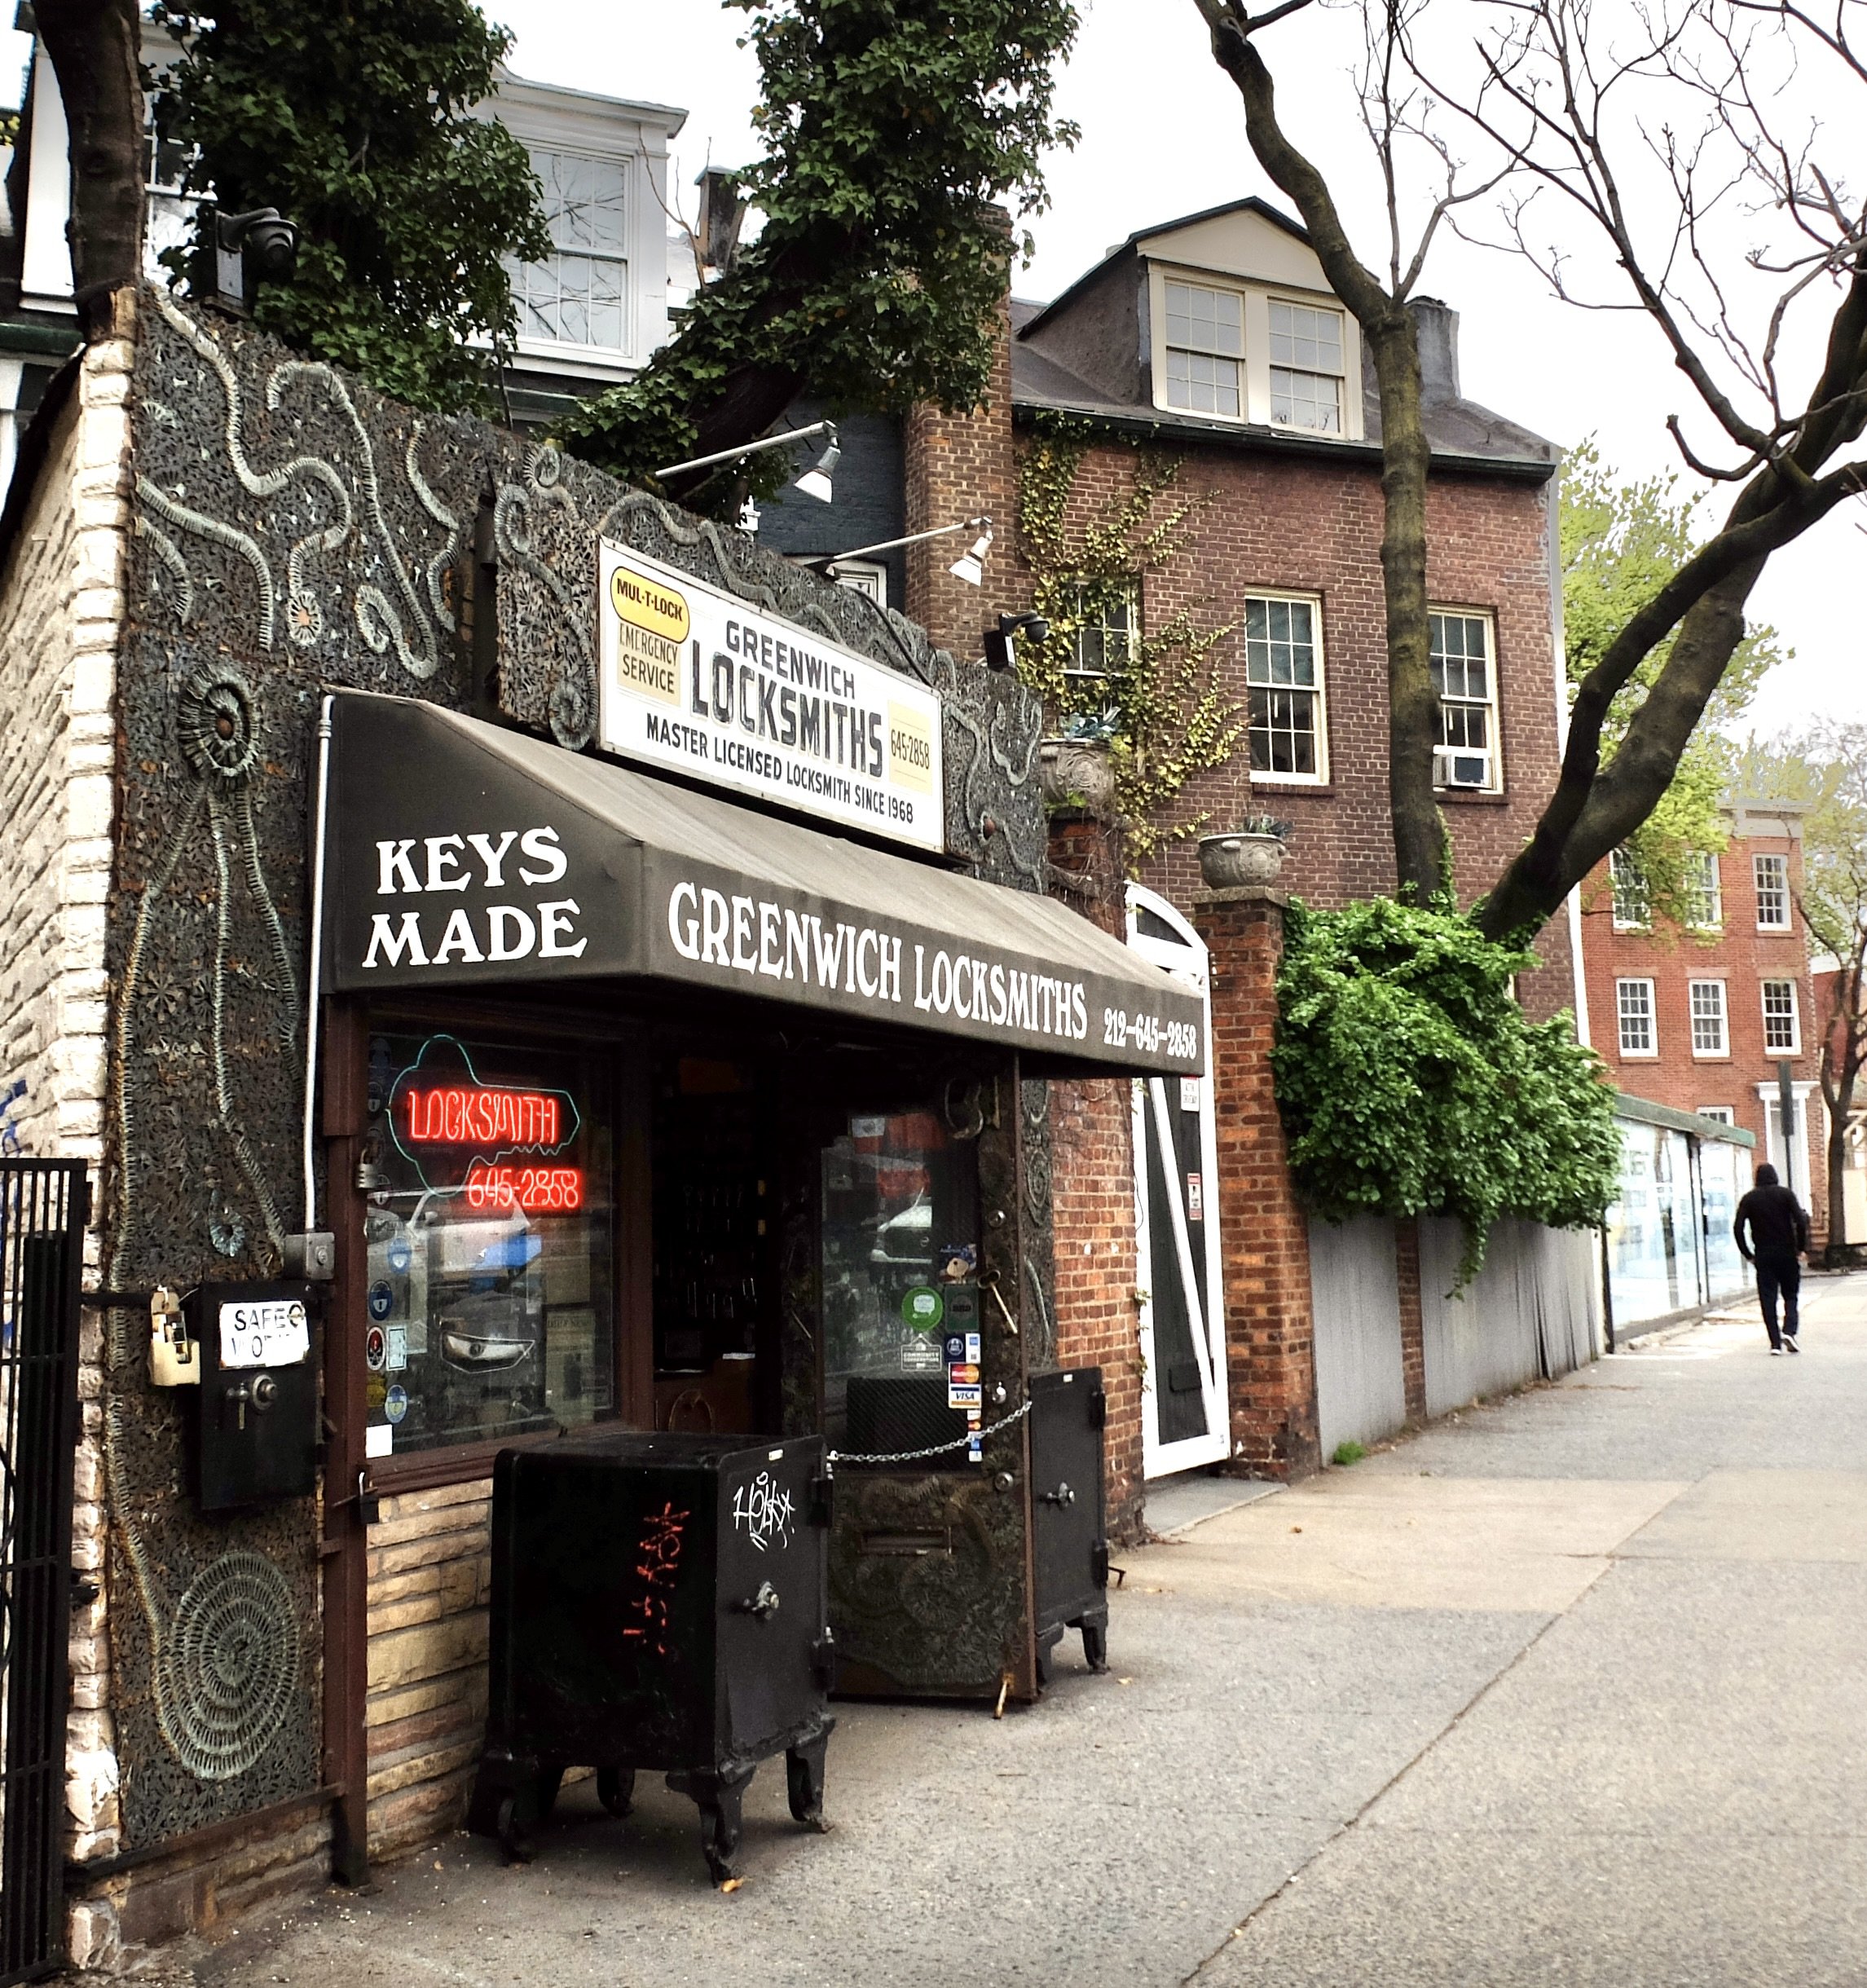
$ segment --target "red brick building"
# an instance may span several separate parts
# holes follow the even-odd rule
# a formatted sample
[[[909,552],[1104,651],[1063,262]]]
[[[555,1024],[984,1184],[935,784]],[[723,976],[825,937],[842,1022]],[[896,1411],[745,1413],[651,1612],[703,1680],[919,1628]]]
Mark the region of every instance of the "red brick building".
[[[902,435],[905,531],[932,533],[987,514],[996,531],[982,590],[950,571],[956,538],[935,536],[908,549],[905,609],[946,647],[975,655],[997,615],[1031,606],[1038,580],[1020,524],[1020,470],[1046,425],[1065,417],[1084,443],[1065,505],[1067,543],[1115,514],[1151,455],[1171,461],[1173,477],[1148,519],[1183,510],[1171,557],[1138,569],[1124,607],[1078,640],[1082,703],[1094,708],[1098,663],[1186,612],[1201,629],[1224,629],[1213,651],[1218,684],[1244,723],[1239,749],[1178,796],[1174,818],[1217,831],[1266,813],[1292,823],[1287,865],[1276,890],[1207,892],[1191,837],[1169,842],[1125,901],[1129,937],[1211,986],[1211,1090],[1119,1084],[1057,1087],[1054,1100],[1059,1351],[1067,1360],[1097,1361],[1111,1382],[1111,1505],[1120,1525],[1146,1477],[1218,1461],[1275,1475],[1314,1468],[1322,1457],[1309,1225],[1291,1192],[1269,1062],[1285,893],[1326,906],[1392,889],[1379,410],[1354,320],[1332,296],[1301,228],[1259,201],[1244,200],[1135,235],[1047,306],[1010,305],[986,405],[970,417],[918,411]],[[1527,836],[1556,777],[1562,701],[1554,586],[1556,448],[1460,395],[1454,312],[1419,302],[1431,467],[1429,575],[1443,750],[1435,761],[1460,897],[1476,897]],[[1418,1240],[1408,1223],[1389,1245],[1398,1298],[1392,1425],[1425,1412]],[[1082,910],[1113,923],[1124,910],[1119,866],[1079,824],[1063,829],[1052,856]],[[1539,1016],[1576,1006],[1570,917],[1546,928],[1522,998]]]
[[[1706,857],[1686,928],[1653,919],[1638,871],[1621,852],[1596,871],[1580,893],[1587,1033],[1624,1091],[1666,1106],[1719,1117],[1756,1134],[1758,1161],[1767,1157],[1811,1210],[1818,1229],[1825,1227],[1825,1132],[1818,1074],[1822,1012],[1816,1005],[1806,930],[1797,907],[1802,886],[1802,824],[1799,803],[1737,803],[1728,810],[1729,843],[1720,856]],[[1779,1098],[1780,1064],[1790,1063],[1795,1117],[1786,1162]]]

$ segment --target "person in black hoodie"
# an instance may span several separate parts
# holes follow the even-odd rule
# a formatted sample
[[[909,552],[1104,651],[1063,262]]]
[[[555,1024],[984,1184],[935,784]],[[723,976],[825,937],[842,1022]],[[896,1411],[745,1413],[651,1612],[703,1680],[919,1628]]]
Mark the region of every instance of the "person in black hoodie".
[[[1733,1233],[1741,1254],[1755,1266],[1760,1303],[1772,1354],[1798,1353],[1799,1256],[1808,1246],[1808,1218],[1790,1189],[1781,1185],[1776,1169],[1768,1163],[1758,1166],[1754,1188],[1741,1199],[1736,1212]],[[1778,1324],[1778,1294],[1782,1300],[1783,1320],[1780,1333]]]

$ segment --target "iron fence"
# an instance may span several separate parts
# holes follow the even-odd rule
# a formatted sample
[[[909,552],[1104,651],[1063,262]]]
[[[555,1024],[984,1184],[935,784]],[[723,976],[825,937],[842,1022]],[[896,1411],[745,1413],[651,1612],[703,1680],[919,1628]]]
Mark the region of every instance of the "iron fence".
[[[77,1430],[78,1314],[88,1184],[82,1162],[0,1157],[0,1986],[38,1979],[57,1969],[62,1952],[65,1755],[73,1460]]]

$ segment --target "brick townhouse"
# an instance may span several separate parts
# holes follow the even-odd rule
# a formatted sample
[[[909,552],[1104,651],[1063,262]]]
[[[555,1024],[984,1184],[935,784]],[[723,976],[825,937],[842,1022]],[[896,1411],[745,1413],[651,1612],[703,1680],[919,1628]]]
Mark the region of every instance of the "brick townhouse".
[[[1067,417],[1084,446],[1067,502],[1065,536],[1077,541],[1127,496],[1147,454],[1170,461],[1173,476],[1147,523],[1185,508],[1172,557],[1136,575],[1126,602],[1081,636],[1074,663],[1088,708],[1106,659],[1184,612],[1218,640],[1216,679],[1247,732],[1226,763],[1196,776],[1177,805],[1212,831],[1266,813],[1291,823],[1287,863],[1274,891],[1207,892],[1192,839],[1169,840],[1125,893],[1118,863],[1079,822],[1060,826],[1056,870],[1083,906],[1213,991],[1213,1088],[1103,1082],[1057,1087],[1058,1327],[1075,1356],[1140,1381],[1139,1426],[1131,1388],[1111,1394],[1110,1470],[1117,1510],[1138,1478],[1218,1461],[1280,1474],[1314,1466],[1323,1445],[1311,1294],[1332,1278],[1310,1262],[1310,1226],[1291,1197],[1268,1064],[1285,893],[1325,906],[1392,889],[1378,408],[1354,320],[1333,298],[1301,228],[1261,200],[1245,199],[1137,232],[1046,306],[1009,303],[985,405],[967,417],[919,409],[903,424],[901,535],[932,535],[906,547],[903,608],[957,653],[979,654],[984,628],[1032,604],[1036,578],[1019,527],[1020,470],[1046,421]],[[1443,696],[1437,770],[1460,897],[1475,897],[1528,835],[1556,774],[1561,696],[1554,612],[1556,448],[1460,395],[1455,312],[1425,299],[1418,304],[1433,468],[1429,500],[1433,668]],[[1385,1424],[1424,1413],[1436,1391],[1421,1349],[1419,1236],[1411,1223],[1381,1242],[1375,1278],[1394,1287],[1380,1363],[1392,1378]],[[1539,1016],[1576,1005],[1571,918],[1546,928],[1521,998]],[[790,499],[768,513],[764,541],[804,559],[851,549],[835,514]],[[982,588],[952,571],[958,526],[986,516],[994,530]]]
[[[1622,850],[1596,870],[1580,893],[1583,959],[1592,1037],[1623,1091],[1667,1106],[1711,1116],[1755,1133],[1759,1161],[1767,1156],[1811,1210],[1818,1229],[1825,1227],[1825,1130],[1818,1078],[1821,1025],[1806,931],[1798,908],[1803,872],[1801,804],[1735,801],[1725,813],[1730,838],[1723,853],[1699,858],[1685,927],[1654,919],[1636,863]],[[1780,1103],[1781,1065],[1790,1065],[1794,1121],[1786,1158]]]

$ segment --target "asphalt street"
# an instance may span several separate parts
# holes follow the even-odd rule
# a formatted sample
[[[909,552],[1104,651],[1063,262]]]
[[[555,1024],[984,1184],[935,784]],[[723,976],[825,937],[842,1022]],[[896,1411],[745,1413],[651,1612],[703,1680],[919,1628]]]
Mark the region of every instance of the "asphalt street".
[[[1162,1493],[1150,1514],[1170,1538],[1122,1558],[1107,1677],[1089,1676],[1073,1647],[1043,1703],[996,1721],[977,1709],[845,1704],[829,1760],[829,1836],[800,1834],[786,1815],[782,1774],[761,1770],[749,1800],[741,1888],[714,1891],[697,1851],[692,1805],[644,1779],[633,1818],[607,1818],[588,1785],[568,1791],[530,1867],[504,1868],[493,1845],[456,1836],[383,1873],[371,1895],[339,1894],[192,1957],[199,1983],[666,1988],[963,1988],[1056,1981],[1087,1988],[1606,1984],[1619,1988],[1860,1988],[1867,1960],[1867,1278],[1811,1281],[1800,1358],[1772,1358],[1753,1320],[1715,1320],[1491,1406],[1275,1496],[1205,1480]]]

